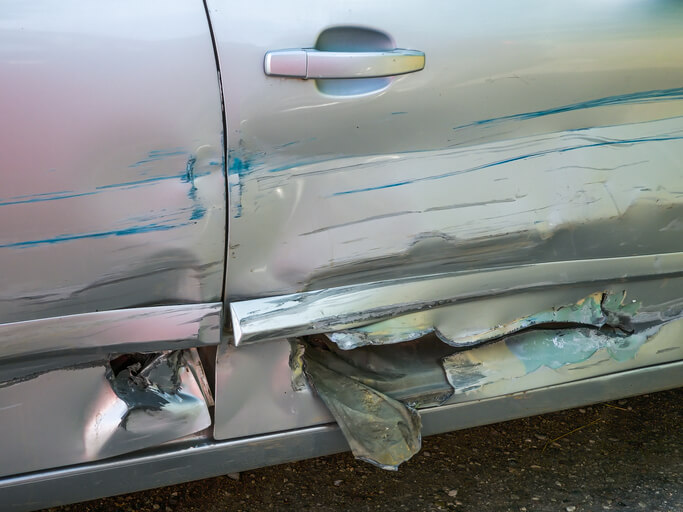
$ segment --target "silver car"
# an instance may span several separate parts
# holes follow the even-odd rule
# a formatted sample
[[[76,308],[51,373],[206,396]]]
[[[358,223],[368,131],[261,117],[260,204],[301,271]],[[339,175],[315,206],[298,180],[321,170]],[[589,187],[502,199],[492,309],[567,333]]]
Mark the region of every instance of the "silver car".
[[[422,436],[683,385],[683,3],[674,1],[435,0],[420,4],[356,1],[103,0],[4,0],[0,6],[0,498],[3,510],[32,510],[348,450],[367,462],[392,470],[419,451]]]

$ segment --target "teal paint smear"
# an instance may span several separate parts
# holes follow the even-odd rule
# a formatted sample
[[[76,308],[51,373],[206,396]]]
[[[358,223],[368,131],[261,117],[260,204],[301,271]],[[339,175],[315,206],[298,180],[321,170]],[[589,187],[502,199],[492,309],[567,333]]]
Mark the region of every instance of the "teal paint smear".
[[[542,330],[523,333],[510,337],[505,342],[507,347],[523,364],[528,375],[544,366],[553,369],[572,364],[584,362],[600,350],[606,350],[612,359],[622,362],[633,358],[648,338],[647,333],[639,333],[623,336],[612,333],[608,334],[592,329],[560,329],[556,330]]]

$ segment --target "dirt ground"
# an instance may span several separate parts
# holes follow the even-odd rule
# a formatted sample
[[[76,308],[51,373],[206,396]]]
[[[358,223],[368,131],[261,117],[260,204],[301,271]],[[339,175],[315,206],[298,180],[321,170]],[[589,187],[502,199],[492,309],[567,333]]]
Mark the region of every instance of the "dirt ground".
[[[347,453],[252,471],[122,496],[51,509],[56,512],[135,511],[190,512],[288,510],[343,511],[540,511],[574,512],[611,510],[620,511],[683,511],[683,390],[675,390],[425,438],[422,451],[397,472],[388,472],[355,460]]]

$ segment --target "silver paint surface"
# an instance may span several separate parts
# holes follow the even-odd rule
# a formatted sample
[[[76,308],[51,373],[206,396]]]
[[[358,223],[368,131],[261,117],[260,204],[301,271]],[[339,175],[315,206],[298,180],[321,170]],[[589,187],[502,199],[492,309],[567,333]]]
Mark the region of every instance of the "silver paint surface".
[[[502,0],[435,2],[415,10],[384,1],[322,5],[306,0],[280,5],[258,2],[236,13],[219,0],[208,0],[223,76],[228,132],[229,256],[226,298],[228,302],[442,272],[468,271],[494,267],[681,252],[683,121],[683,5],[677,2],[616,2],[528,0],[512,4]],[[261,65],[265,52],[282,48],[311,48],[330,27],[360,27],[386,33],[398,48],[416,48],[428,55],[423,72],[393,78],[386,88],[362,95],[325,93],[315,82],[264,76]]]
[[[304,427],[315,424],[331,423],[333,420],[325,405],[315,398],[311,390],[305,385],[297,390],[293,389],[289,362],[290,352],[290,345],[285,339],[276,342],[250,345],[237,348],[227,343],[220,344],[217,357],[215,422],[214,433],[215,439],[230,439]]]
[[[225,220],[225,186],[220,92],[209,28],[202,3],[176,0],[140,2],[130,0],[92,4],[80,0],[24,2],[11,0],[3,3],[0,24],[0,74],[2,81],[0,112],[0,323],[151,305],[201,303],[221,301],[224,264]]]

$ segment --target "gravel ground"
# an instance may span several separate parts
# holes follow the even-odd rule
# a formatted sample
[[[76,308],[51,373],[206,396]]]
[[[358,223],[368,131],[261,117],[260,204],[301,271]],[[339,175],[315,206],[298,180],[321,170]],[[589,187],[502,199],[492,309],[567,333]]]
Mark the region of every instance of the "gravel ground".
[[[622,511],[683,511],[683,406],[683,393],[681,389],[425,438],[422,452],[394,473],[380,470],[365,463],[355,461],[348,453],[251,471],[236,475],[227,476],[52,509],[56,512],[115,511],[261,511],[265,510],[368,511],[550,511],[571,512],[613,510]]]

